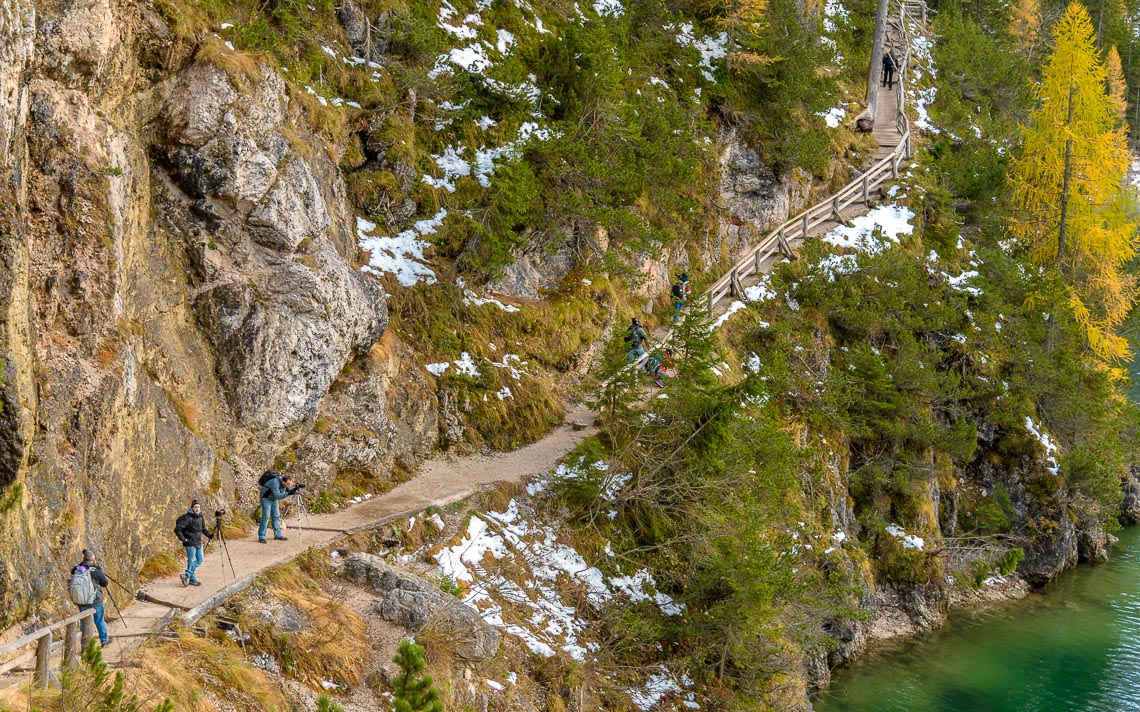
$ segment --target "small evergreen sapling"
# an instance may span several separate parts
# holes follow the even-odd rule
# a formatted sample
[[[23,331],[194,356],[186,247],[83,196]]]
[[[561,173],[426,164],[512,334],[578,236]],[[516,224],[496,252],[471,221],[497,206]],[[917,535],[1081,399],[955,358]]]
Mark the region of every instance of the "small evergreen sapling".
[[[444,705],[439,699],[439,694],[430,675],[419,676],[424,667],[424,648],[406,639],[401,644],[394,661],[401,669],[401,674],[393,681],[395,708],[396,712],[444,712]]]
[[[317,702],[316,712],[344,712],[343,708],[334,702],[326,695],[319,695]]]

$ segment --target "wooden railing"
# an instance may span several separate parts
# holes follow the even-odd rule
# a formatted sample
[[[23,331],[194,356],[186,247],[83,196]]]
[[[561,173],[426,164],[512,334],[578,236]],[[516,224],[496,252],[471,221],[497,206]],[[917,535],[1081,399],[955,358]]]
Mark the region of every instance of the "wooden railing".
[[[812,229],[831,221],[842,222],[842,210],[857,202],[869,203],[871,193],[884,183],[898,179],[901,162],[911,157],[911,127],[905,111],[905,79],[910,58],[909,20],[925,24],[927,17],[926,3],[914,0],[899,2],[898,21],[901,33],[906,41],[902,43],[904,50],[898,71],[898,90],[896,94],[896,128],[900,136],[898,143],[889,155],[874,164],[865,172],[831,196],[803,211],[772,230],[728,271],[709,287],[702,296],[711,315],[717,303],[727,297],[742,297],[744,293],[743,280],[752,275],[760,273],[765,262],[778,254],[794,259],[791,241],[806,238]],[[649,357],[651,350],[630,364],[634,368],[642,366]],[[672,328],[660,342],[666,344],[672,341],[674,332]],[[749,230],[755,229],[746,224]]]
[[[869,202],[871,192],[884,183],[898,178],[901,162],[911,156],[911,130],[905,109],[905,79],[910,57],[910,44],[907,40],[898,72],[898,90],[896,94],[896,128],[901,136],[899,142],[891,154],[874,164],[863,174],[846,185],[833,195],[798,214],[774,229],[727,272],[709,287],[705,295],[710,312],[718,302],[728,296],[739,297],[743,295],[742,280],[753,274],[759,273],[766,260],[780,253],[789,258],[795,256],[789,243],[793,240],[806,238],[812,229],[830,221],[842,222],[842,210],[857,202]],[[925,21],[925,3],[908,3],[899,5],[899,21],[902,33],[906,36],[908,19]],[[921,15],[917,16],[911,8],[911,4],[922,7]]]
[[[62,665],[74,666],[79,663],[81,651],[90,639],[94,637],[94,619],[95,609],[91,608],[80,612],[53,624],[46,626],[0,647],[0,658],[17,653],[35,643],[35,650],[31,651],[0,664],[1,676],[34,660],[34,680],[39,685],[45,687],[54,680],[58,679],[51,670],[51,663],[55,630],[64,629]]]

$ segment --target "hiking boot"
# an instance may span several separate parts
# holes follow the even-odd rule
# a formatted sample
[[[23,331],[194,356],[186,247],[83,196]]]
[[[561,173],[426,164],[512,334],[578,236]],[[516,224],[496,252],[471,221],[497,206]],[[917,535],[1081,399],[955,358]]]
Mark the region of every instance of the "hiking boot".
[[[113,640],[113,638],[109,637],[104,641],[101,641],[100,645],[102,646],[100,647],[105,647],[110,644]]]
[[[189,580],[188,576],[184,573],[179,575],[179,578],[181,583],[185,588],[188,584]]]
[[[200,586],[202,585],[200,581],[195,578],[196,579],[190,579],[189,584],[192,586]]]
[[[280,535],[273,536],[275,540],[283,541],[287,541],[288,537]]]
[[[268,541],[264,538],[260,538],[259,537],[258,542],[262,544],[266,544],[267,542]]]

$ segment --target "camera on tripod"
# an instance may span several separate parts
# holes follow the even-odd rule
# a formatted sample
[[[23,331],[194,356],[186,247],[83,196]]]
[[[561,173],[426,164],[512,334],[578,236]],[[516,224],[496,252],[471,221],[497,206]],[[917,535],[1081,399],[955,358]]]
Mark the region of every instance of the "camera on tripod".
[[[219,509],[214,510],[214,516],[217,518],[221,518],[225,516],[227,511],[223,508]]]

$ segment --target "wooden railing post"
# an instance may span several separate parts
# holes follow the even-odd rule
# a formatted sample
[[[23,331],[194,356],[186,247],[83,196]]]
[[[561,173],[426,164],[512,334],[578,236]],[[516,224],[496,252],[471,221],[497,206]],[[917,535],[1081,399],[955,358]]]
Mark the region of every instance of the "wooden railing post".
[[[803,225],[802,236],[805,240],[808,237],[810,209],[809,209],[804,213],[803,220]]]
[[[833,217],[836,222],[842,222],[842,214],[840,208],[840,203],[839,194],[836,194],[832,200],[832,207]]]
[[[761,270],[762,264],[762,250],[756,249],[754,254],[755,260],[754,259],[756,273],[759,274]],[[779,234],[782,236],[782,229]]]
[[[37,685],[44,689],[48,687],[51,678],[50,667],[50,654],[53,638],[51,631],[47,630],[37,641],[35,669],[34,675],[34,679]]]
[[[81,620],[80,624],[81,628],[81,633],[80,642],[81,650],[86,648],[87,644],[95,635],[95,629],[93,616],[87,616]]]
[[[64,646],[64,653],[63,664],[68,667],[77,667],[80,661],[81,645],[80,639],[81,635],[80,630],[81,626],[79,622],[68,624],[65,629]]]
[[[778,243],[781,251],[785,256],[790,258],[793,256],[793,252],[788,241],[783,229],[781,229],[777,234]]]
[[[864,173],[862,180],[862,192],[863,202],[867,205],[870,201],[869,181],[870,171]]]

